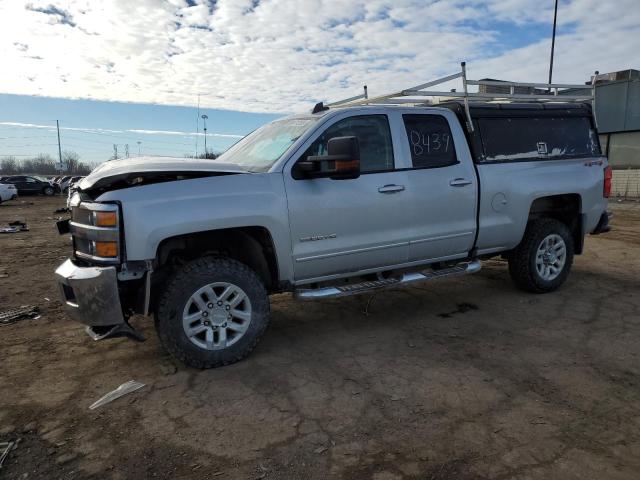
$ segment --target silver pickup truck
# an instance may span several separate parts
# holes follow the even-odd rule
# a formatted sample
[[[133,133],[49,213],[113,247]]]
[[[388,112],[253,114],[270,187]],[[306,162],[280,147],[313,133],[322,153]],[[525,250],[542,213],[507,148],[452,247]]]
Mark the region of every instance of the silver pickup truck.
[[[602,154],[589,104],[474,104],[466,112],[463,104],[454,102],[436,107],[414,107],[370,105],[339,108],[316,107],[313,114],[297,115],[274,121],[251,133],[215,160],[146,157],[105,162],[81,182],[71,201],[71,219],[58,227],[72,236],[74,254],[55,271],[62,298],[70,316],[84,324],[94,340],[122,336],[143,338],[127,321],[132,314],[153,315],[160,341],[169,352],[188,365],[207,369],[238,361],[250,353],[269,324],[269,294],[292,292],[299,299],[314,299],[353,294],[478,271],[481,260],[499,255],[508,261],[510,275],[518,288],[537,293],[554,291],[567,279],[574,255],[582,253],[585,234],[608,231],[607,199],[610,189],[610,168]]]

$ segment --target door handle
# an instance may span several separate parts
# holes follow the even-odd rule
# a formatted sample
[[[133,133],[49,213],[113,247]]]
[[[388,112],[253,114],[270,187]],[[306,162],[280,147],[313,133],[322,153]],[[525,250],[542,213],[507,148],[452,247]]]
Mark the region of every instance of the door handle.
[[[385,185],[378,188],[378,192],[381,193],[388,194],[400,192],[405,190],[405,189],[404,185],[387,184],[389,185]]]
[[[455,187],[459,187],[466,186],[472,184],[472,181],[464,178],[455,178],[449,182],[449,185]]]

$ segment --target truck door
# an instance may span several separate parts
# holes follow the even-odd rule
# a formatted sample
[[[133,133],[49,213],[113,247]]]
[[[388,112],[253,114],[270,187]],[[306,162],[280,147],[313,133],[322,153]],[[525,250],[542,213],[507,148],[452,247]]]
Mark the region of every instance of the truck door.
[[[429,260],[441,260],[465,257],[473,247],[476,230],[477,190],[478,182],[465,136],[459,123],[453,114],[445,113],[424,114],[402,113],[402,120],[405,133],[405,157],[412,167],[408,172],[406,196],[413,206],[412,211],[415,215],[415,231],[409,246],[408,261]]]
[[[288,204],[295,277],[297,281],[403,263],[407,258],[409,233],[413,220],[408,208],[406,187],[407,171],[396,170],[395,157],[401,155],[399,139],[392,139],[387,114],[366,114],[366,115],[347,116],[339,115],[307,143],[303,153],[288,163],[284,176]],[[355,135],[359,141],[361,173],[359,177],[351,179],[310,178],[294,179],[292,173],[295,163],[312,155],[325,155],[329,138]]]

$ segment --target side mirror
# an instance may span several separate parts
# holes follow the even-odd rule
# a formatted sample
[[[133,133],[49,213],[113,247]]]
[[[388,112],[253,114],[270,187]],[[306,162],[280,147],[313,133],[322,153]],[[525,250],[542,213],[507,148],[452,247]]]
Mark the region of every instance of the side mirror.
[[[327,155],[319,156],[309,156],[305,159],[300,161],[296,164],[296,168],[305,178],[317,178],[348,179],[357,178],[360,174],[360,160],[358,139],[354,136],[348,136],[346,137],[335,137],[329,140],[327,146]]]

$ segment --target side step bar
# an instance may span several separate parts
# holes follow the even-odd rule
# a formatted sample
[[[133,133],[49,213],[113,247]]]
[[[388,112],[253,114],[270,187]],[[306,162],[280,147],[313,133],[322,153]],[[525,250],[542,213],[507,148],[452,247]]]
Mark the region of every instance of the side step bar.
[[[375,290],[405,285],[411,283],[427,281],[445,277],[459,276],[474,273],[481,269],[481,263],[478,259],[473,261],[442,269],[422,272],[405,273],[401,277],[369,281],[341,286],[332,286],[313,289],[298,289],[294,292],[296,299],[305,300],[352,295],[369,292]]]

